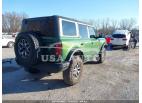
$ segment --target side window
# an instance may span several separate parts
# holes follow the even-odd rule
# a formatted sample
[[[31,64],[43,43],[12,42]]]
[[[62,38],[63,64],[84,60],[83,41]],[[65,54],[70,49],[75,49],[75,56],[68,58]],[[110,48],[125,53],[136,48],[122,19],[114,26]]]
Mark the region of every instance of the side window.
[[[80,37],[86,39],[84,38],[88,38],[88,35],[87,26],[79,24],[78,27],[79,25],[79,31]]]
[[[89,35],[95,35],[95,32],[93,27],[88,27],[89,31]]]
[[[75,23],[62,20],[62,23],[63,35],[68,36],[76,36],[77,35],[76,31],[76,27]]]

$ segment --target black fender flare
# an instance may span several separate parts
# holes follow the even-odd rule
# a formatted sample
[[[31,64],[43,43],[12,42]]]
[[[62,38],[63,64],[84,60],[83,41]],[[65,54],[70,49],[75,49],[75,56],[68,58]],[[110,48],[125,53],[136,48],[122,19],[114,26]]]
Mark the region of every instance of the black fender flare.
[[[102,45],[99,53],[101,53],[102,49],[105,48],[106,44],[107,43],[103,43]]]
[[[75,49],[77,48],[70,50],[70,51],[67,56],[65,60],[66,61],[71,61],[73,55],[78,53],[81,57],[83,60],[84,62],[84,54],[82,50],[80,49]]]

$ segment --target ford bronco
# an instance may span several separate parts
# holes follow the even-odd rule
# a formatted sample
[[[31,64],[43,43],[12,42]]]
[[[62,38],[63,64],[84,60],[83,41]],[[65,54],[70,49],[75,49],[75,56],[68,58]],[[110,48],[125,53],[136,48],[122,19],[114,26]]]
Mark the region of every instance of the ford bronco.
[[[105,59],[106,52],[104,47],[106,43],[104,38],[101,38],[95,35],[95,32],[94,27],[84,22],[69,18],[55,15],[56,16],[41,17],[24,19],[22,23],[21,31],[20,32],[16,38],[14,47],[16,58],[15,57],[17,64],[18,64],[24,67],[25,70],[30,73],[36,73],[40,72],[49,73],[56,73],[60,71],[63,71],[63,78],[65,83],[69,85],[73,85],[79,82],[80,79],[82,74],[83,67],[83,63],[87,62],[88,61],[95,61],[99,63],[102,63]]]

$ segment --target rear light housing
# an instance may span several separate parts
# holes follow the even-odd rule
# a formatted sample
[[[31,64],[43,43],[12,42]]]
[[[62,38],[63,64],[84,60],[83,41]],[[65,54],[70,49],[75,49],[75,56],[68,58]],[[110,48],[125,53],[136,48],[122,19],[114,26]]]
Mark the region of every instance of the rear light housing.
[[[62,55],[62,44],[60,43],[56,43],[54,47],[55,47],[55,54],[58,56]]]

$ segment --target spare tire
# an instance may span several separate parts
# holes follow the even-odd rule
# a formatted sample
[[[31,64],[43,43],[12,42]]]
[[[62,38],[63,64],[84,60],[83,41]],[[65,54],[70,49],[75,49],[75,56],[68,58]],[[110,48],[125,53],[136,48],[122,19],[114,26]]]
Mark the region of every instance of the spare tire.
[[[37,34],[33,33],[20,33],[16,38],[14,47],[16,58],[16,62],[20,65],[24,66],[25,67],[30,67],[37,63],[38,61],[38,49],[40,45],[39,38]]]

